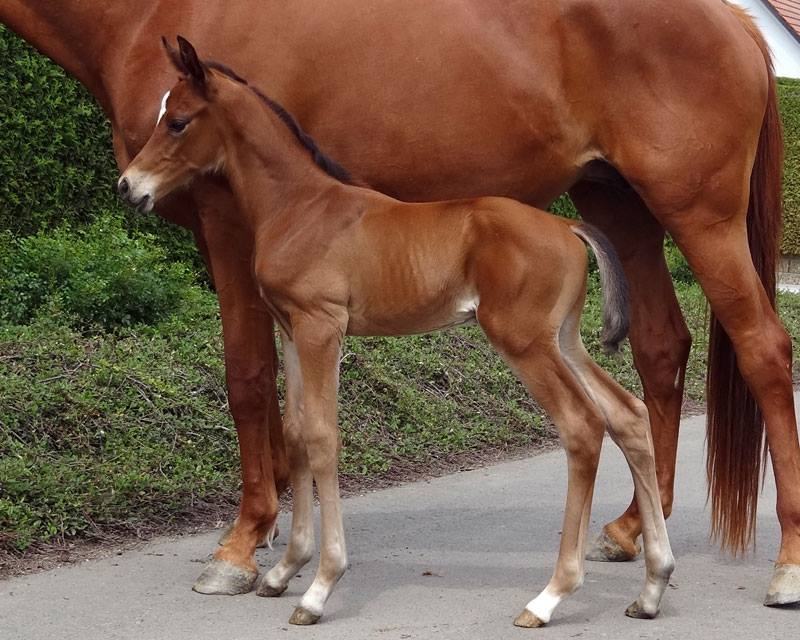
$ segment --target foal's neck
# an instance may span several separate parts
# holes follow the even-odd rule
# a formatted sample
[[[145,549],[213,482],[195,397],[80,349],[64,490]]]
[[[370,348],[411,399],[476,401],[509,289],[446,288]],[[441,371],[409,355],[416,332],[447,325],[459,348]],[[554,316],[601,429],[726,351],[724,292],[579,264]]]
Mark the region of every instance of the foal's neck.
[[[246,108],[229,115],[226,145],[226,174],[234,193],[254,230],[278,223],[300,222],[324,210],[326,215],[336,213],[328,210],[326,194],[336,191],[339,196],[356,197],[346,185],[327,173],[315,163],[309,150],[303,146],[277,115],[253,95],[259,103],[249,100]]]

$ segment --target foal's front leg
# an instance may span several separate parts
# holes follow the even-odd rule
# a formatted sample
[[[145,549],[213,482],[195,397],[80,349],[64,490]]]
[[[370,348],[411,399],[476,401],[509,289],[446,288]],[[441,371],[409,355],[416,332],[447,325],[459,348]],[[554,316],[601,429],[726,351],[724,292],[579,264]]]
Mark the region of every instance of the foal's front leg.
[[[257,595],[265,597],[278,597],[287,589],[289,581],[312,557],[314,550],[313,504],[313,479],[302,431],[303,427],[302,388],[301,370],[295,345],[282,330],[281,332],[286,382],[286,406],[284,418],[284,435],[286,442],[290,468],[290,478],[292,489],[292,529],[286,550],[280,561],[262,578],[257,590]]]
[[[346,323],[335,324],[328,320],[322,321],[306,320],[298,323],[293,319],[293,337],[301,372],[302,388],[302,422],[301,431],[313,477],[317,487],[321,513],[321,541],[320,564],[314,581],[302,598],[290,619],[290,623],[304,625],[316,623],[322,615],[324,606],[334,587],[345,571],[347,559],[341,511],[338,480],[338,458],[340,442],[337,419],[338,371],[342,340]]]

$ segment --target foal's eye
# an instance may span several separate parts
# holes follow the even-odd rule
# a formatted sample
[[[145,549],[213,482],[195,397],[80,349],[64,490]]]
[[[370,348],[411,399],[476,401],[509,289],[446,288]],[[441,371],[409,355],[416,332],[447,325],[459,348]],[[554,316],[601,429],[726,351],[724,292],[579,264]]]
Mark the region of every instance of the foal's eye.
[[[167,126],[169,132],[173,134],[179,134],[183,133],[187,126],[190,121],[183,119],[175,119],[168,121]]]

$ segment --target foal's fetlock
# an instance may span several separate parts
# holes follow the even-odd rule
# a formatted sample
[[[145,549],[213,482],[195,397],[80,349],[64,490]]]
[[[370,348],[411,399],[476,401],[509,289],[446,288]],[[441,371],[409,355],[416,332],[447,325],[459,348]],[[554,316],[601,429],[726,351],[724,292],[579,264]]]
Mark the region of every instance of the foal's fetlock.
[[[277,597],[284,593],[288,587],[289,582],[297,573],[311,558],[313,554],[313,547],[309,547],[309,549],[297,554],[293,553],[283,559],[267,573],[261,579],[257,588],[257,595],[263,597]]]
[[[261,597],[278,597],[286,591],[288,587],[288,581],[282,583],[278,582],[271,582],[268,573],[260,579],[256,590],[256,594]]]

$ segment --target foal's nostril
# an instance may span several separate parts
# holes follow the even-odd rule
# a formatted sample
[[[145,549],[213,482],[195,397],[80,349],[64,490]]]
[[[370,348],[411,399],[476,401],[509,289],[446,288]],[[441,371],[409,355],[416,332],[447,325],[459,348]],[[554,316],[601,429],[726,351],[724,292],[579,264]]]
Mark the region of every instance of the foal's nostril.
[[[123,178],[118,184],[118,191],[119,195],[123,197],[127,197],[130,191],[130,184],[127,178]]]

